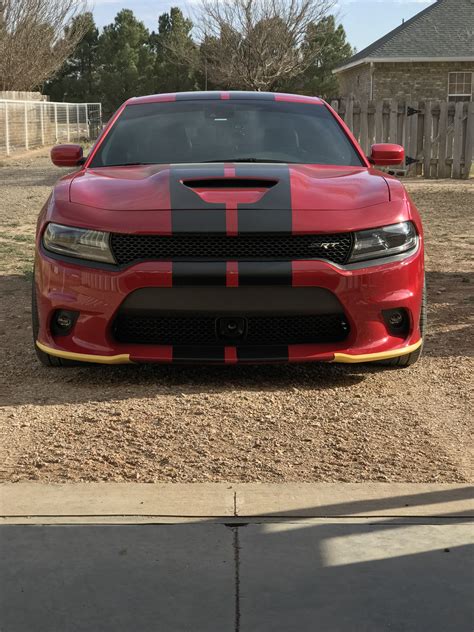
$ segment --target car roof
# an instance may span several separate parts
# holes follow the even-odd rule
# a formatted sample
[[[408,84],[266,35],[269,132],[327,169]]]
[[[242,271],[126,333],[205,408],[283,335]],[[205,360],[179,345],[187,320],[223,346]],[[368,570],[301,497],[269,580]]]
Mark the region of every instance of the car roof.
[[[248,91],[196,91],[192,92],[187,92],[167,93],[130,98],[125,105],[135,105],[139,104],[193,100],[229,100],[227,99],[282,101],[291,102],[298,102],[318,104],[323,104],[322,98],[317,97],[283,93]]]

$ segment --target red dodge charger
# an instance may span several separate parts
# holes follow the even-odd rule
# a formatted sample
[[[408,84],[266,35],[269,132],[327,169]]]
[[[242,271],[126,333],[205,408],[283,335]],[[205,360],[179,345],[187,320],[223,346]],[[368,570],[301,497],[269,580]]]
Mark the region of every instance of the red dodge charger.
[[[381,364],[404,367],[416,361],[421,353],[425,315],[423,236],[419,214],[399,180],[375,169],[375,165],[398,165],[405,159],[401,146],[377,143],[367,158],[347,127],[327,103],[317,98],[285,94],[242,92],[194,92],[130,98],[113,117],[86,159],[80,146],[62,145],[51,150],[54,165],[79,168],[58,181],[38,220],[33,298],[33,330],[38,357],[44,365],[62,366],[83,362],[114,364],[134,362],[233,363],[329,361],[350,363],[374,361]]]

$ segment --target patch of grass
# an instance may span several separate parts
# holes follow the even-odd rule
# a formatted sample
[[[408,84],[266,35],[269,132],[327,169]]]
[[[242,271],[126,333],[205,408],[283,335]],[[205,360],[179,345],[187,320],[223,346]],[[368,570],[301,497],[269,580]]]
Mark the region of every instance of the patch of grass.
[[[19,255],[21,254],[21,250],[17,249],[20,248],[15,244],[10,242],[4,241],[0,241],[0,257],[15,255]]]
[[[30,264],[22,269],[22,273],[26,281],[32,282],[34,277],[33,266],[33,262],[30,262]]]
[[[12,240],[17,242],[26,243],[34,243],[34,235],[17,235],[4,232],[0,233],[0,238],[8,240]]]
[[[34,256],[34,242],[27,244],[17,241],[12,241],[0,240],[0,268],[5,273],[20,273],[22,274],[32,269],[32,264]]]

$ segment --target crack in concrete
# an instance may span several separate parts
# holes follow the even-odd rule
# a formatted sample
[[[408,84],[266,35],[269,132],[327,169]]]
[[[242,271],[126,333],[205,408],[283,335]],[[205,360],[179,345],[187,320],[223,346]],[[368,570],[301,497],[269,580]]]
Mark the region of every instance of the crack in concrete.
[[[240,632],[240,622],[241,618],[240,607],[240,553],[239,530],[239,526],[234,526],[233,530],[234,568],[235,576],[235,621],[234,632]]]
[[[232,544],[234,556],[234,593],[235,605],[234,628],[234,632],[240,632],[241,622],[240,599],[240,548],[239,529],[248,525],[248,523],[239,523],[235,522],[224,524],[233,532],[233,542]],[[233,501],[233,511],[234,517],[238,517],[237,500],[237,492],[234,490]]]

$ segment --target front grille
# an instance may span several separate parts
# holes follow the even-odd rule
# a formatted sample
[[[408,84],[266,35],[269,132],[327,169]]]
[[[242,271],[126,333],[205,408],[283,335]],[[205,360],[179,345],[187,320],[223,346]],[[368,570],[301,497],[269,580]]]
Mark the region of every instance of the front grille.
[[[256,260],[260,259],[271,260],[323,259],[340,264],[346,264],[351,254],[354,236],[350,233],[306,235],[284,235],[256,234],[235,236],[200,234],[182,234],[170,236],[152,235],[137,235],[114,233],[111,236],[111,249],[118,264],[123,265],[142,260],[173,260],[177,259],[200,260],[218,259],[223,260]]]
[[[241,338],[234,340],[220,337],[218,325],[219,318],[214,316],[168,316],[164,317],[136,316],[120,313],[114,324],[114,335],[117,340],[123,343],[173,345],[211,345],[222,344],[235,346],[248,345],[297,344],[336,342],[344,340],[349,332],[349,326],[343,314],[334,314],[291,316],[253,316],[245,319],[246,328],[245,333]]]

